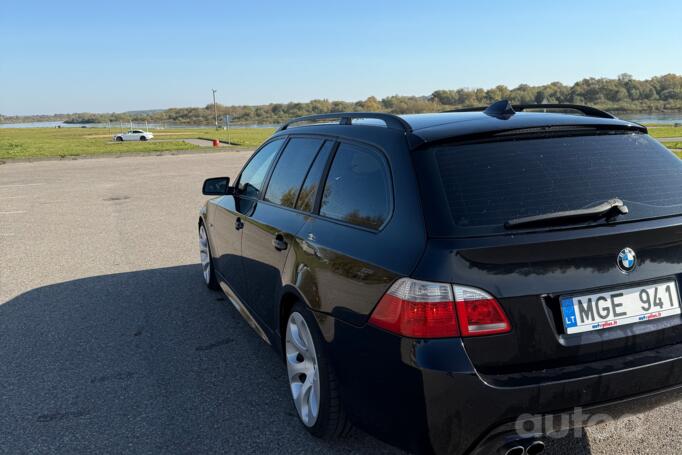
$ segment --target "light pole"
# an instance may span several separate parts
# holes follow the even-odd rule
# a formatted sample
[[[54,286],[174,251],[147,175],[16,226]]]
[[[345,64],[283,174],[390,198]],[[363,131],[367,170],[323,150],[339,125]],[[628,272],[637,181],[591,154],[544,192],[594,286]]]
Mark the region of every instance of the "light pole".
[[[214,112],[215,120],[215,129],[218,130],[218,126],[217,107],[215,98],[215,94],[217,91],[216,89],[212,89],[213,95]]]

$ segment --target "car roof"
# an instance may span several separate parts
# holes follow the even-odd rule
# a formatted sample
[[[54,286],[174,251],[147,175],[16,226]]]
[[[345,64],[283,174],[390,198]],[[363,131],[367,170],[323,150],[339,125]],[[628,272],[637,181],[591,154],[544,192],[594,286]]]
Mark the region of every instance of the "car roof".
[[[410,148],[416,148],[423,144],[461,137],[488,135],[509,131],[522,131],[530,129],[557,127],[594,127],[602,129],[630,130],[647,133],[646,127],[635,123],[619,119],[608,113],[588,106],[547,104],[548,105],[514,105],[504,100],[494,103],[490,107],[472,108],[462,111],[401,115],[371,112],[356,112],[321,114],[297,118],[285,123],[277,132],[285,132],[295,123],[308,123],[291,129],[309,133],[324,132],[350,137],[370,126],[386,126],[385,130],[407,134]],[[547,112],[548,108],[561,110],[561,112]],[[564,112],[577,111],[579,115]],[[529,108],[535,112],[525,112]]]
[[[401,116],[412,128],[412,132],[426,142],[431,142],[449,138],[481,134],[533,128],[570,126],[587,127],[591,126],[622,129],[631,129],[642,130],[643,126],[616,118],[606,118],[560,113],[538,112],[518,112],[508,117],[504,116],[492,116],[482,112],[446,112],[444,113],[414,114]]]

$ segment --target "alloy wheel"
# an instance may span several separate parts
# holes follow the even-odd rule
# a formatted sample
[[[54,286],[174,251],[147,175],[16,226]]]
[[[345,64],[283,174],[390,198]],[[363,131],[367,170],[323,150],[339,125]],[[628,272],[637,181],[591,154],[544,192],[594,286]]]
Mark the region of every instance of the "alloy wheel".
[[[302,422],[308,427],[315,425],[319,414],[320,406],[320,386],[318,362],[314,344],[309,328],[303,316],[299,312],[294,312],[290,315],[287,323],[285,345],[287,369],[291,392],[296,409]]]
[[[207,235],[205,229],[202,224],[199,229],[199,239],[200,257],[203,273],[204,278],[206,283],[209,284],[211,276],[211,265],[210,254]]]

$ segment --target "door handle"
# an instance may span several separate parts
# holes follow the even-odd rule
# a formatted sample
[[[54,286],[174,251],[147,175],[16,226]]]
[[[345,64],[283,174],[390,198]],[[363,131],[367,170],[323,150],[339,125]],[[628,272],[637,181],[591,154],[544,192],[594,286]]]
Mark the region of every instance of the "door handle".
[[[288,244],[285,240],[282,234],[277,234],[273,240],[272,241],[273,246],[276,250],[281,251],[285,250],[288,248]]]
[[[241,219],[242,218],[237,218],[235,221],[235,228],[236,230],[240,230],[244,228],[244,224]]]

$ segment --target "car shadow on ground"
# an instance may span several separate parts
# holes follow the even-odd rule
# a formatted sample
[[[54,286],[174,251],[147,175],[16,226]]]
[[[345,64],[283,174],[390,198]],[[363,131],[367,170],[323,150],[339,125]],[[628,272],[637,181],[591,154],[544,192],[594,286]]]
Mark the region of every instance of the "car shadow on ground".
[[[258,338],[221,294],[207,290],[202,282],[200,265],[196,264],[85,278],[37,288],[0,304],[0,403],[1,453],[267,453],[274,450],[280,453],[401,453],[358,431],[342,441],[327,443],[311,438],[299,423],[289,399],[284,366],[274,352]],[[558,443],[559,452],[549,447],[547,453],[590,453],[589,446],[584,440],[567,439]]]

